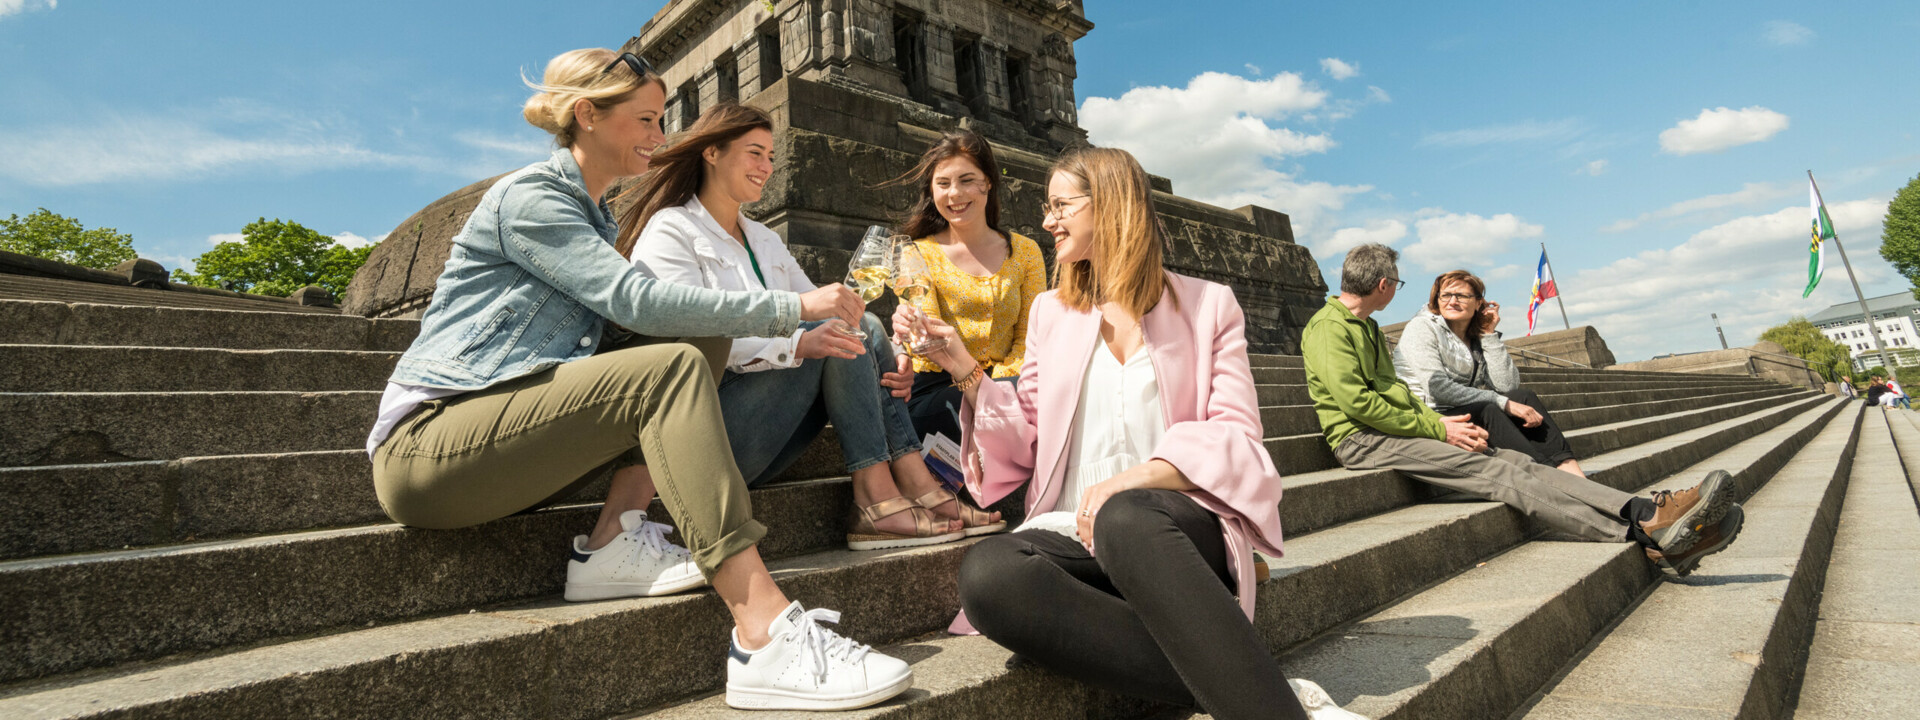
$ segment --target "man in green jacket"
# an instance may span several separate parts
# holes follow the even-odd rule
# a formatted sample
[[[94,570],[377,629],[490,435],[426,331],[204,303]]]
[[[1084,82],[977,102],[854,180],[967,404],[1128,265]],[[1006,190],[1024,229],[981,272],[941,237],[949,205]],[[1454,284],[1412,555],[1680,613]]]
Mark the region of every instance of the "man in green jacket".
[[[1684,576],[1704,557],[1727,547],[1739,532],[1745,513],[1732,499],[1733,483],[1727,472],[1715,470],[1694,488],[1640,498],[1534,461],[1522,452],[1488,449],[1485,432],[1464,415],[1443,417],[1419,400],[1395,373],[1389,347],[1372,314],[1387,307],[1401,287],[1394,250],[1379,244],[1365,244],[1351,250],[1343,263],[1340,290],[1308,323],[1301,337],[1308,390],[1325,435],[1342,465],[1353,470],[1391,469],[1418,480],[1510,505],[1554,530],[1580,539],[1610,542],[1636,541],[1646,548],[1648,557]]]

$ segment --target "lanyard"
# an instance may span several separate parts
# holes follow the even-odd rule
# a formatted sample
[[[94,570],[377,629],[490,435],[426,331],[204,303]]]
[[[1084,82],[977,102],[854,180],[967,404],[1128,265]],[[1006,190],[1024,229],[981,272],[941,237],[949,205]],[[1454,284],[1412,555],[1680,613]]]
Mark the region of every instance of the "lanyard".
[[[766,281],[757,260],[757,256],[754,252],[749,240],[743,239],[742,244],[746,249],[750,259],[751,266],[762,285],[763,289],[768,289]],[[743,236],[747,235],[743,224],[742,231]]]

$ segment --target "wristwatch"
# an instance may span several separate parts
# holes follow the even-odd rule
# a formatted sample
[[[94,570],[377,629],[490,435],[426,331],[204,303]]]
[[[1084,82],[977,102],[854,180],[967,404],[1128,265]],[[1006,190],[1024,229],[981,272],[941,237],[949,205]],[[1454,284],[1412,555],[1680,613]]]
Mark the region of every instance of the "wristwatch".
[[[954,380],[952,384],[963,392],[967,392],[972,390],[979,385],[984,375],[984,371],[977,365],[965,378]]]

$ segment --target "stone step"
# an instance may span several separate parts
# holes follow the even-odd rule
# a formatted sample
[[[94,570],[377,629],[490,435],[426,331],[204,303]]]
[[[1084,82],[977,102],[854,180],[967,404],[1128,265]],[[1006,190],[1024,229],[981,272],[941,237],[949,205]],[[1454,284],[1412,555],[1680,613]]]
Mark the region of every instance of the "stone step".
[[[0,526],[0,560],[240,536],[384,522],[386,518],[370,492],[370,469],[362,450],[344,450],[196,457],[182,459],[33,467],[0,468]],[[1662,411],[1673,412],[1790,394],[1781,388],[1763,393],[1732,393],[1691,397],[1669,403],[1641,404],[1625,409],[1598,408],[1560,414],[1568,431]],[[832,428],[828,428],[787,475],[790,480],[834,477],[842,471]],[[1319,424],[1311,406],[1262,407],[1263,422],[1270,434],[1313,436],[1318,443]],[[583,488],[573,500],[592,503],[604,495],[603,484]],[[1598,446],[1581,441],[1590,452]]]
[[[1465,571],[1441,586],[1457,583],[1461,577],[1484,578],[1495,563],[1538,546],[1572,546],[1597,556],[1613,550],[1615,571],[1629,582],[1648,583],[1652,575],[1644,560],[1618,553],[1628,545],[1531,542],[1515,523],[1518,514],[1495,502],[1422,504],[1287,540],[1286,557],[1275,559],[1272,580],[1260,587],[1256,624],[1272,648],[1292,647],[1433,582]],[[882,705],[845,714],[849,718],[960,718],[981,716],[992,709],[1021,708],[1021,718],[1136,717],[1155,712],[1152,706],[1091,689],[1025,663],[1011,663],[1011,654],[983,637],[934,636],[882,649],[915,663],[916,689]],[[1751,434],[1752,424],[1693,434],[1694,443],[1597,459],[1595,478],[1610,484],[1641,484],[1667,468],[1686,465],[1712,454],[1710,447],[1724,447]],[[642,716],[670,720],[727,716],[723,699],[716,695],[646,713]],[[1787,438],[1768,437],[1769,442],[1804,440],[1806,427],[1831,416],[1837,405],[1819,402],[1788,423],[1801,431]],[[1519,570],[1503,573],[1537,583],[1524,562],[1505,561]],[[1282,658],[1289,675],[1327,681]],[[1474,568],[1475,562],[1516,543],[1520,547]],[[799,714],[755,713],[773,718],[793,718]],[[1689,484],[1693,480],[1677,477],[1665,484]],[[1164,713],[1160,717],[1189,717],[1191,713]],[[1426,554],[1437,551],[1450,554],[1438,559]],[[1486,583],[1498,591],[1503,580]],[[1499,545],[1488,553],[1488,540]],[[1349,675],[1368,671],[1348,668]]]
[[[1440,720],[1503,717],[1512,712],[1622,612],[1662,575],[1633,544],[1540,541],[1520,546],[1347,627],[1323,635],[1279,657],[1289,675],[1316,680],[1345,708],[1377,720],[1415,718]],[[1827,427],[1841,405],[1823,401],[1816,408],[1658,482],[1651,489],[1677,489],[1691,485],[1712,468],[1731,472],[1744,492],[1763,485]],[[1688,583],[1739,582],[1746,567],[1717,555],[1689,578]],[[1668,664],[1668,653],[1643,648],[1632,671],[1644,672]]]
[[[170,308],[0,299],[0,344],[122,346],[198,348],[405,351],[418,331],[418,320],[373,320],[349,315]]]
[[[256,350],[46,345],[0,345],[0,392],[35,392],[316,391],[354,390],[381,391],[401,353],[395,352],[320,350]]]
[[[1802,391],[1781,393],[1694,410],[1569,430],[1565,434],[1576,455],[1583,458],[1656,438],[1661,434],[1719,421],[1761,408],[1808,398],[1813,394]],[[1283,476],[1339,468],[1338,460],[1320,432],[1265,439],[1265,444]]]
[[[1817,607],[1817,622],[1805,658],[1804,678],[1792,716],[1799,720],[1893,720],[1913,717],[1920,706],[1920,596],[1914,593],[1920,581],[1920,519],[1910,485],[1920,474],[1920,434],[1911,411],[1866,409],[1866,431],[1840,513],[1832,560]],[[1890,448],[1876,436],[1883,424],[1890,432],[1895,446]]]
[[[154,460],[220,455],[296,452],[364,447],[368,428],[376,415],[380,391],[331,391],[327,392],[274,392],[0,393],[0,416],[9,419],[0,426],[0,467]]]
[[[167,654],[446,611],[558,592],[563,579],[561,558],[567,537],[590,526],[593,507],[553,509],[458,531],[419,531],[384,525],[151,549],[0,563],[0,595],[22,596],[21,613],[0,618],[0,638],[13,638],[33,652],[0,652],[0,680],[29,677]],[[756,515],[772,529],[763,551],[774,557],[838,545],[851,495],[845,481],[822,481],[755,490]],[[1282,518],[1288,527],[1324,527],[1395,507],[1378,507],[1376,481],[1357,474],[1352,481],[1324,480],[1317,492],[1321,502],[1283,502]],[[1737,421],[1683,432],[1660,431],[1669,442],[1659,456],[1711,453],[1732,434],[1782,420],[1793,408],[1756,411]],[[1601,462],[1596,478],[1614,472],[1633,485],[1651,480],[1650,465],[1609,471]],[[63,588],[61,593],[34,595],[26,588]]]
[[[597,718],[711,689],[722,669],[730,623],[724,606],[710,590],[673,596],[574,604],[553,597],[531,602],[484,608],[199,655],[189,655],[14,686],[0,692],[0,717],[19,719],[99,717],[300,717]],[[960,559],[972,540],[928,548],[858,553],[840,550],[769,562],[785,593],[811,607],[833,608],[843,613],[842,628],[858,640],[881,643],[924,634],[945,626],[958,607],[955,580]],[[541,567],[559,570],[559,556],[541,558]]]
[[[160,289],[69,279],[6,273],[0,273],[0,301],[47,301],[132,306],[154,306],[196,309],[223,309],[285,314],[294,313],[340,315],[337,307],[307,306],[277,298],[173,288]]]
[[[1692,376],[1664,374],[1655,376],[1635,376],[1622,373],[1592,372],[1580,374],[1536,374],[1523,371],[1519,379],[1523,387],[1533,388],[1542,384],[1587,383],[1601,383],[1618,384],[1618,389],[1665,388],[1689,388],[1705,385],[1727,385],[1772,386],[1780,384],[1767,379],[1726,375]],[[1294,385],[1305,384],[1305,374],[1302,368],[1256,368],[1252,370],[1256,383]]]
[[[1745,525],[1739,540],[1688,578],[1658,585],[1523,712],[1525,719],[1560,720],[1636,717],[1785,717],[1791,712],[1787,702],[1812,626],[1815,602],[1834,549],[1833,540],[1850,474],[1899,468],[1883,429],[1870,416],[1862,433],[1860,407],[1848,404],[1817,437],[1744,504]]]

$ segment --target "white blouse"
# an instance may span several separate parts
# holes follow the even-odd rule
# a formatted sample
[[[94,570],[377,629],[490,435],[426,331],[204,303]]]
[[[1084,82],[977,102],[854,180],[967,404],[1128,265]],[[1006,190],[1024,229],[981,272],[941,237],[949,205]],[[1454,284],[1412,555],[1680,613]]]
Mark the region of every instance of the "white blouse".
[[[1149,459],[1165,432],[1165,422],[1152,358],[1144,344],[1122,364],[1104,342],[1096,343],[1088,361],[1074,418],[1063,483],[1053,510],[1028,519],[1019,529],[1045,529],[1076,537],[1078,505],[1088,488]]]
[[[682,206],[664,209],[653,216],[638,237],[632,253],[632,263],[643,271],[665,282],[730,291],[781,290],[802,293],[816,289],[777,233],[741,214],[737,220],[753,251],[751,258],[744,245],[725,231],[695,196]],[[798,366],[802,361],[796,353],[801,329],[781,338],[734,338],[728,360],[729,368],[739,373]],[[755,273],[754,258],[758,260],[759,276]]]

